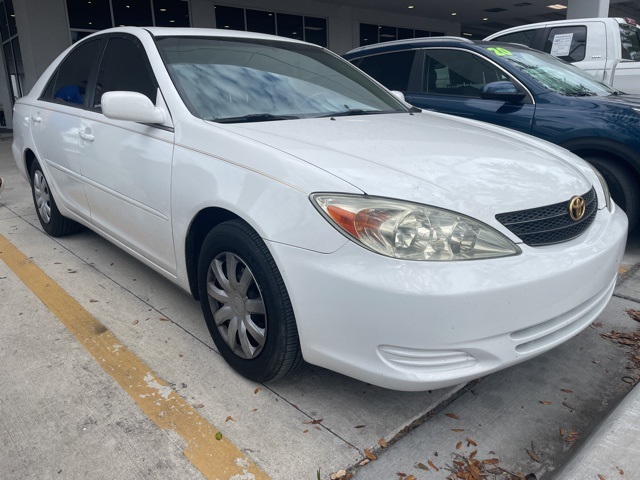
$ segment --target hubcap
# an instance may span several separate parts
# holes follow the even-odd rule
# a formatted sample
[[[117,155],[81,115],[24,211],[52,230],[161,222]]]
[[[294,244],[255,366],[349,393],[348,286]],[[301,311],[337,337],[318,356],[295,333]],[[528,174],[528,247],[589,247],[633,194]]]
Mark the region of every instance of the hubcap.
[[[48,185],[44,176],[40,170],[37,170],[34,175],[33,189],[36,206],[41,218],[45,223],[49,223],[51,219],[51,199]]]
[[[254,359],[262,350],[266,338],[267,320],[264,302],[258,285],[251,271],[244,261],[232,253],[224,252],[216,256],[210,265],[207,275],[207,291],[211,308],[217,328],[231,350],[238,356],[244,359]]]

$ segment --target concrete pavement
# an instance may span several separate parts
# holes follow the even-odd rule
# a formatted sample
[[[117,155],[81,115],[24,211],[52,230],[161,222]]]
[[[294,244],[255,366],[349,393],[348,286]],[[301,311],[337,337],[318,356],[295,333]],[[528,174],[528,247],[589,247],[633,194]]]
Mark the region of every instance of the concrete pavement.
[[[603,332],[634,332],[639,324],[628,316],[626,309],[640,309],[640,273],[633,266],[640,261],[640,247],[637,237],[632,240],[621,271],[625,272],[614,298],[596,324],[562,346],[531,361],[484,378],[472,385],[421,393],[395,392],[378,388],[308,365],[289,379],[261,386],[237,376],[216,353],[195,300],[89,230],[61,239],[50,239],[39,227],[27,184],[17,173],[10,154],[10,137],[0,135],[0,174],[6,182],[0,201],[0,233],[157,374],[167,385],[273,479],[316,479],[318,469],[323,480],[343,468],[355,474],[356,479],[446,478],[454,461],[478,451],[477,458],[498,460],[494,467],[548,479],[564,468],[578,450],[632,387],[621,378],[638,373],[629,369],[628,348],[600,336]],[[204,477],[183,453],[185,441],[172,431],[157,426],[4,262],[0,263],[0,478],[186,478]]]

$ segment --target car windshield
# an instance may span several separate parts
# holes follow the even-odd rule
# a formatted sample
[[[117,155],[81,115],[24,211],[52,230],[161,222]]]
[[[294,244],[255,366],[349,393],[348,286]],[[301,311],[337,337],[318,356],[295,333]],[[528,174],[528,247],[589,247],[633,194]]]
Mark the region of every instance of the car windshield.
[[[545,53],[512,45],[505,47],[503,43],[501,46],[483,46],[488,50],[505,60],[518,69],[527,74],[549,90],[568,96],[607,96],[618,92],[577,67],[557,58]]]
[[[359,115],[409,111],[394,96],[380,87],[347,62],[316,46],[270,40],[179,37],[164,37],[157,40],[157,45],[169,72],[183,100],[192,113],[201,118],[222,123],[254,122],[338,115]]]

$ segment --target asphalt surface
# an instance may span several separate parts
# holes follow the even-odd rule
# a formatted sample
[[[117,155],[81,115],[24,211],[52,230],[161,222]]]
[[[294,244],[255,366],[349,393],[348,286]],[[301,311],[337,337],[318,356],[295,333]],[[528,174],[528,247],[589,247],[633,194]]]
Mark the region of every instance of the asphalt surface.
[[[0,478],[188,479],[205,477],[196,457],[189,455],[190,441],[179,424],[168,426],[148,412],[138,396],[116,381],[110,353],[94,355],[65,319],[79,307],[118,339],[114,359],[125,348],[158,378],[157,395],[175,395],[236,450],[234,474],[207,473],[209,478],[260,479],[245,466],[250,463],[271,479],[318,479],[326,479],[343,469],[357,479],[445,479],[454,468],[468,468],[477,459],[489,461],[477,467],[494,472],[494,478],[508,478],[504,472],[552,479],[561,472],[571,480],[571,462],[587,449],[595,431],[606,432],[624,417],[613,413],[640,376],[628,354],[634,345],[620,345],[619,334],[633,334],[640,325],[626,311],[640,309],[640,238],[631,238],[614,297],[599,319],[575,338],[540,357],[466,385],[428,392],[398,392],[382,389],[309,365],[282,381],[261,386],[236,375],[215,351],[197,304],[190,296],[89,230],[56,240],[45,235],[38,224],[28,184],[19,176],[10,153],[11,136],[0,134],[0,174],[6,182],[0,201],[0,233],[8,242],[0,268]],[[19,273],[25,262],[34,266],[72,299],[54,312]],[[607,479],[634,468],[609,455],[592,466]],[[7,259],[13,248],[30,259],[10,268]],[[601,336],[613,331],[619,336],[612,339]]]

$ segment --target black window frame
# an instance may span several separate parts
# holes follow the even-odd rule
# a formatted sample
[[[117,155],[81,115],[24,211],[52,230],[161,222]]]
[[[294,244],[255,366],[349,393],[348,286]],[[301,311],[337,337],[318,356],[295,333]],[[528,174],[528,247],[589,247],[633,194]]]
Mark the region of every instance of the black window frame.
[[[113,39],[122,39],[133,42],[136,46],[143,54],[144,60],[143,64],[153,82],[153,84],[156,94],[156,99],[150,99],[154,105],[157,103],[157,94],[159,86],[155,73],[151,65],[148,54],[141,41],[135,36],[130,34],[113,32],[115,33],[104,34],[105,43],[100,54],[98,63],[94,66],[96,69],[93,79],[93,83],[89,83],[91,94],[86,100],[89,101],[87,109],[96,112],[101,112],[101,108],[95,106],[94,95],[98,82],[101,67],[110,42]]]

